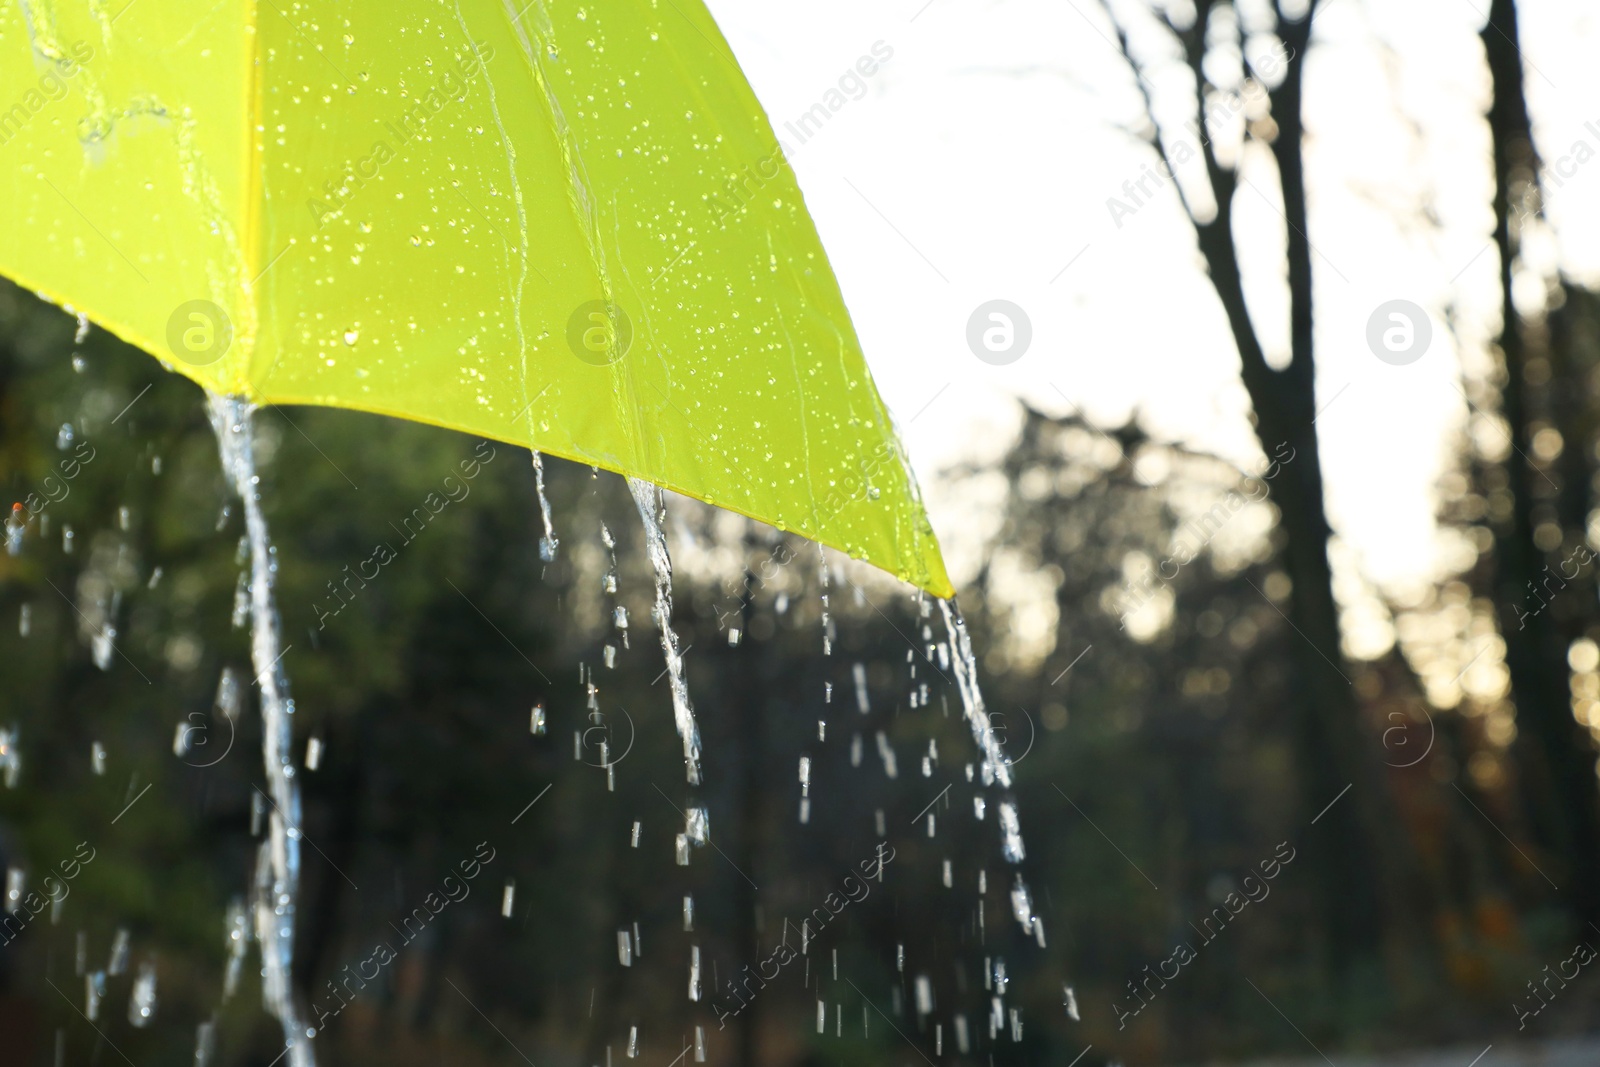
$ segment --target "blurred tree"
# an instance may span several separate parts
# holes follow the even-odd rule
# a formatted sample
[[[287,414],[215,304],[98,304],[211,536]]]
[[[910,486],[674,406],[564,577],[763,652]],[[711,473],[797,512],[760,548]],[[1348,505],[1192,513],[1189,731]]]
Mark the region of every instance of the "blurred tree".
[[[1343,968],[1375,957],[1384,941],[1407,942],[1417,934],[1411,865],[1403,838],[1385,814],[1388,794],[1373,733],[1364,726],[1344,655],[1328,550],[1329,533],[1316,427],[1312,246],[1308,232],[1302,103],[1304,70],[1318,3],[1242,6],[1199,0],[1195,5],[1137,5],[1137,17],[1105,5],[1146,106],[1149,142],[1182,199],[1240,356],[1242,379],[1253,406],[1256,434],[1269,461],[1293,457],[1267,485],[1285,530],[1285,567],[1292,586],[1287,617],[1302,639],[1288,649],[1296,670],[1300,700],[1294,709],[1300,809],[1308,820],[1349,785],[1350,797],[1326,816],[1341,845],[1319,859],[1330,952]],[[1251,146],[1269,148],[1282,198],[1290,327],[1288,363],[1274,367],[1248,309],[1235,230],[1235,200]],[[1186,123],[1168,125],[1153,90],[1176,53],[1192,85]]]
[[[1593,491],[1594,385],[1592,378],[1592,304],[1569,288],[1556,287],[1549,311],[1557,341],[1552,347],[1551,322],[1542,311],[1531,321],[1520,312],[1512,288],[1525,267],[1519,255],[1525,230],[1542,224],[1538,155],[1526,106],[1516,4],[1511,0],[1493,0],[1482,34],[1493,90],[1488,119],[1493,142],[1495,244],[1499,254],[1502,298],[1498,350],[1503,362],[1498,400],[1512,448],[1503,466],[1511,507],[1494,521],[1496,584],[1519,727],[1514,749],[1535,835],[1546,856],[1563,868],[1564,894],[1575,913],[1585,921],[1600,921],[1600,783],[1596,771],[1596,749],[1588,730],[1574,718],[1568,678],[1568,647],[1583,629],[1565,610],[1543,611],[1543,604],[1568,584],[1567,566],[1589,537],[1589,494]],[[1592,571],[1583,581],[1589,609],[1582,614],[1594,625]],[[1565,450],[1566,462],[1553,462]]]

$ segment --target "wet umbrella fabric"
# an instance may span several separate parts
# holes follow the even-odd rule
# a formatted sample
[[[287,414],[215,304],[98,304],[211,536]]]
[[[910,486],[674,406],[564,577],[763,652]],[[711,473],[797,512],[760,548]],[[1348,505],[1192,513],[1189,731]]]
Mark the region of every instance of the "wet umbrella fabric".
[[[0,273],[73,309],[215,392],[272,404],[318,404],[397,416],[503,440],[650,481],[837,547],[940,596],[951,587],[894,428],[870,376],[836,282],[777,139],[701,0],[374,2],[321,5],[233,0],[201,9],[158,0],[59,6],[27,0],[0,8]]]

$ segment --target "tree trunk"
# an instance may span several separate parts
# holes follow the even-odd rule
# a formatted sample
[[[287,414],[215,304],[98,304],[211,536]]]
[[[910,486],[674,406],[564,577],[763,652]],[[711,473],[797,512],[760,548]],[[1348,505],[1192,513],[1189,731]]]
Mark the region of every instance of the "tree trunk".
[[[1596,777],[1596,751],[1589,735],[1571,714],[1565,641],[1554,613],[1528,610],[1542,601],[1530,599],[1544,578],[1545,557],[1534,541],[1535,515],[1540,508],[1555,501],[1557,489],[1542,472],[1531,469],[1527,373],[1530,356],[1527,333],[1513,303],[1512,284],[1519,248],[1518,224],[1513,216],[1521,187],[1537,181],[1537,160],[1525,98],[1517,14],[1513,0],[1493,0],[1482,36],[1494,87],[1489,119],[1493,141],[1495,241],[1499,253],[1503,319],[1500,343],[1506,373],[1501,402],[1514,450],[1505,467],[1514,503],[1511,520],[1496,527],[1496,580],[1519,731],[1514,750],[1534,831],[1545,854],[1566,868],[1559,874],[1563,896],[1581,919],[1600,921],[1600,786]]]

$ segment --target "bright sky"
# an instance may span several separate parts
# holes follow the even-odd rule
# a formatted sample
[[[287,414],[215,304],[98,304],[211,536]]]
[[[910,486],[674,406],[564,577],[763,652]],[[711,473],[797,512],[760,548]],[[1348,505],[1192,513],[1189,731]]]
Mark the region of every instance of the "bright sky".
[[[1234,349],[1171,185],[1133,214],[1114,221],[1106,203],[1155,158],[1126,128],[1139,120],[1140,103],[1098,0],[806,0],[711,0],[709,4],[784,141],[853,313],[875,376],[905,435],[958,582],[977,569],[982,539],[973,535],[972,503],[940,491],[942,467],[1000,454],[1017,424],[1017,396],[1057,415],[1080,407],[1098,422],[1118,422],[1137,410],[1149,430],[1251,465],[1259,460]],[[1488,0],[1421,0],[1403,5],[1331,0],[1319,15],[1307,69],[1311,234],[1315,250],[1320,420],[1331,517],[1372,580],[1387,584],[1435,574],[1434,484],[1468,410],[1456,382],[1484,368],[1483,343],[1497,330],[1499,304],[1489,208],[1488,78],[1478,37]],[[1529,0],[1521,6],[1529,93],[1544,157],[1573,175],[1548,193],[1560,238],[1545,254],[1588,281],[1600,281],[1600,167],[1576,142],[1600,153],[1600,12],[1583,0]],[[1254,316],[1286,353],[1287,320],[1275,175],[1258,160],[1246,161],[1239,225],[1255,254],[1246,262]],[[1432,347],[1408,367],[1381,363],[1365,345],[1367,320],[1380,303],[1411,299],[1433,317]],[[967,319],[979,304],[998,297],[1021,306],[1032,321],[1033,343],[1021,361],[994,367],[975,358],[966,342]],[[783,128],[821,100],[877,41],[894,53],[824,128],[802,144]]]

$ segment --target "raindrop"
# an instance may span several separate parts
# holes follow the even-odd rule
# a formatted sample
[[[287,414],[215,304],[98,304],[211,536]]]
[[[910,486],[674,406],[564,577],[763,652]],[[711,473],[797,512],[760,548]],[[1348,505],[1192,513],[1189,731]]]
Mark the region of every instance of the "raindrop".
[[[196,1043],[193,1067],[211,1067],[215,1051],[215,1024],[212,1020],[197,1024]]]
[[[144,962],[141,966],[133,987],[128,1014],[129,1021],[135,1028],[146,1028],[154,1017],[157,1006],[156,988],[157,974],[153,962]]]
[[[32,623],[32,604],[24,603],[20,606],[18,624],[19,637],[26,638],[30,636]]]
[[[231,624],[234,629],[242,628],[250,619],[251,611],[251,602],[248,573],[241,571],[236,584]]]
[[[0,769],[4,774],[4,781],[7,788],[15,788],[22,765],[22,756],[17,729],[13,727],[8,729],[0,728]]]
[[[106,981],[105,972],[97,971],[85,976],[86,993],[85,998],[85,1018],[92,1023],[99,1018],[100,1001],[105,997]]]
[[[318,770],[324,750],[324,743],[320,738],[313,736],[307,741],[305,760],[305,766],[308,771],[314,772]]]
[[[95,740],[91,746],[91,767],[94,774],[102,777],[106,772],[107,753],[102,743]],[[113,974],[121,972],[112,971]]]
[[[236,991],[241,975],[246,951],[251,938],[251,929],[247,913],[242,900],[236,897],[230,903],[227,913],[227,932],[225,944],[229,957],[224,983],[223,999],[227,1001]]]
[[[1020,826],[1015,803],[1009,800],[1003,800],[999,806],[999,819],[1002,831],[1003,854],[1010,863],[1019,863],[1025,855],[1023,843],[1020,833]]]
[[[342,337],[345,344],[352,347],[358,342],[360,335],[359,329],[355,328],[344,330]]]
[[[876,732],[876,744],[878,752],[883,763],[886,776],[892,780],[897,778],[898,773],[896,756],[887,739],[886,732],[881,730]]]
[[[640,821],[636,820],[632,825],[630,837],[630,846],[636,849],[639,847],[642,827]]]
[[[507,879],[504,885],[501,906],[501,913],[504,918],[511,918],[513,914],[515,891],[515,879]]]
[[[709,823],[708,812],[704,807],[691,807],[686,810],[686,827],[685,834],[694,844],[703,846],[709,839]]]
[[[119,928],[114,935],[107,971],[112,976],[118,976],[126,972],[130,953],[130,932],[125,928]]]
[[[633,963],[633,943],[630,931],[625,928],[619,928],[617,932],[617,946],[619,961],[623,967],[631,967]]]
[[[214,701],[214,708],[230,721],[236,721],[242,712],[243,700],[243,692],[238,673],[230,666],[222,669]]]
[[[21,550],[23,537],[26,527],[26,521],[22,514],[24,509],[22,503],[14,503],[5,520],[6,536],[6,544],[8,555],[17,556]]]

